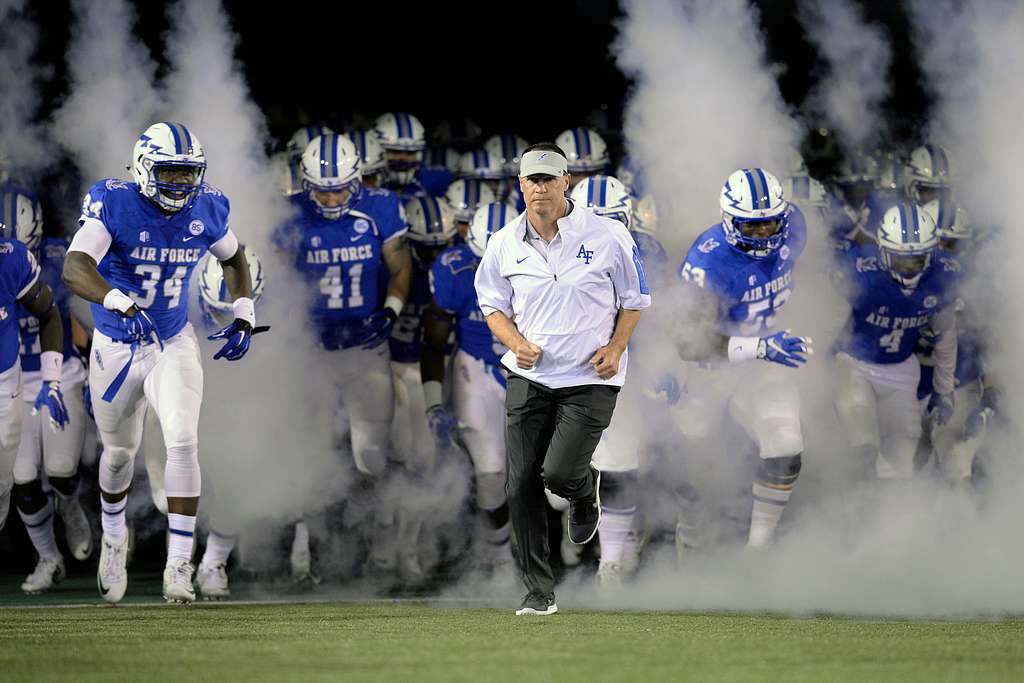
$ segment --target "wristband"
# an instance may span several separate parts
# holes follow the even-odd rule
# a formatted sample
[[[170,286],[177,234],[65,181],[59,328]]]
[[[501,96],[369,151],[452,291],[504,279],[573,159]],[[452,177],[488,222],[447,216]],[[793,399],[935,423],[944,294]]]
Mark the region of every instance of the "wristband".
[[[232,306],[235,318],[248,322],[251,327],[255,327],[255,322],[254,303],[252,299],[247,297],[240,297],[233,302]]]
[[[404,302],[398,297],[390,294],[386,299],[384,303],[384,308],[389,308],[395,313],[396,317],[400,316],[404,307]]]
[[[734,363],[758,359],[758,348],[761,340],[757,337],[745,337],[733,336],[729,338],[727,349],[729,362]]]
[[[57,351],[43,351],[40,356],[41,368],[41,374],[43,382],[52,381],[58,381],[61,379],[63,354]]]
[[[434,380],[423,382],[423,390],[426,406],[428,411],[436,406],[442,405],[443,401],[443,387],[441,382]]]
[[[103,307],[108,310],[114,311],[124,315],[131,307],[135,305],[131,298],[119,289],[114,288],[107,292],[103,300]]]

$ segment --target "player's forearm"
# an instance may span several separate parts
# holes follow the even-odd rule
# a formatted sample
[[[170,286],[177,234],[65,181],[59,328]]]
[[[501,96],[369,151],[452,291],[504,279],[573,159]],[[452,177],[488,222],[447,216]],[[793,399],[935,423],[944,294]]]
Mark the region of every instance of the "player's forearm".
[[[252,297],[252,285],[250,271],[242,248],[239,248],[233,256],[225,261],[221,262],[224,276],[224,281],[228,291],[231,295],[233,300]]]
[[[937,333],[932,354],[934,363],[933,384],[936,392],[940,394],[950,394],[955,388],[955,378],[958,344],[958,335],[956,315],[951,307],[936,315],[933,321],[933,327]]]
[[[436,306],[436,304],[432,304],[424,314],[423,343],[420,363],[422,381],[425,383],[429,381],[444,382],[445,349],[451,333],[452,325],[451,317]]]
[[[387,291],[387,298],[395,297],[403,303],[407,301],[411,285],[413,266],[412,259],[407,245],[399,239],[385,244],[384,259],[390,274]]]
[[[88,301],[102,305],[108,292],[115,288],[99,274],[95,261],[88,255],[82,252],[70,251],[66,255],[62,272],[62,280],[73,293]]]
[[[512,321],[503,313],[499,311],[495,311],[486,316],[486,321],[490,330],[494,337],[500,341],[505,346],[514,351],[522,344],[527,341],[520,333],[518,329]]]
[[[641,314],[641,310],[620,309],[612,336],[609,342],[608,346],[616,348],[621,352],[627,348],[630,339],[639,321]]]

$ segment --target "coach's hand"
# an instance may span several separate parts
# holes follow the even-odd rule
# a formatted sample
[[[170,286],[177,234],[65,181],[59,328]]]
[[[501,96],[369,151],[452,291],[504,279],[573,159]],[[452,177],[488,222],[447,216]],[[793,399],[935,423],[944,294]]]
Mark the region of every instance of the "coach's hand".
[[[591,357],[590,363],[601,379],[609,379],[618,373],[620,358],[625,349],[616,345],[609,344],[609,345],[602,347]]]
[[[542,349],[534,343],[522,339],[514,350],[516,357],[517,367],[527,370],[533,369],[539,361],[542,354]]]

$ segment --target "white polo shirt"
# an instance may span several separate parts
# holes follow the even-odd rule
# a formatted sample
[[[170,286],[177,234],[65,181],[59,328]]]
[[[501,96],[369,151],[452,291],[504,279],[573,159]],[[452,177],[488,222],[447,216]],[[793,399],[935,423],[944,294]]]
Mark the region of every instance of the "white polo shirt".
[[[526,212],[522,214],[491,236],[475,276],[475,284],[479,305],[485,316],[499,310],[510,318],[524,338],[542,348],[541,359],[532,370],[517,368],[514,352],[509,351],[502,358],[503,365],[515,373],[551,388],[596,384],[622,386],[626,375],[628,352],[622,354],[617,375],[601,380],[589,362],[594,353],[610,342],[619,308],[637,310],[649,307],[651,300],[637,246],[627,229],[618,221],[597,215],[576,202],[568,215],[556,221],[560,232],[546,247],[546,259],[528,242]]]

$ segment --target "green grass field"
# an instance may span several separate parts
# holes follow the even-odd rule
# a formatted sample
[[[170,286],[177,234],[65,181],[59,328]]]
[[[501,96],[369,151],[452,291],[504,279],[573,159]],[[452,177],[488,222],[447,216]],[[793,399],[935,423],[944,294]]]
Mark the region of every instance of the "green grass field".
[[[832,618],[797,619],[766,616],[578,611],[565,603],[562,613],[546,618],[515,617],[510,609],[480,608],[441,602],[330,602],[263,604],[205,603],[188,607],[155,604],[152,596],[128,606],[24,607],[0,607],[0,681],[221,681],[402,681],[407,683],[522,681],[724,681],[820,682],[825,681],[1024,681],[1024,621],[974,622],[875,621]]]

